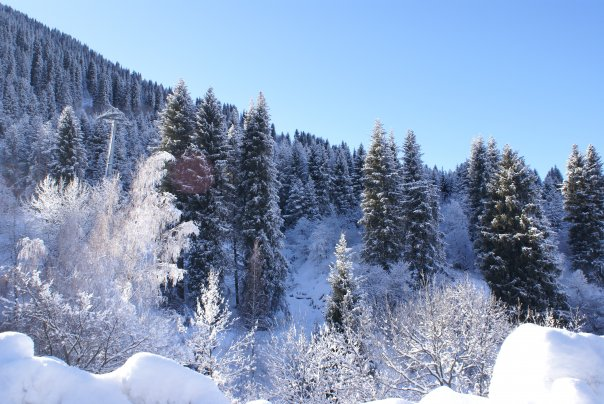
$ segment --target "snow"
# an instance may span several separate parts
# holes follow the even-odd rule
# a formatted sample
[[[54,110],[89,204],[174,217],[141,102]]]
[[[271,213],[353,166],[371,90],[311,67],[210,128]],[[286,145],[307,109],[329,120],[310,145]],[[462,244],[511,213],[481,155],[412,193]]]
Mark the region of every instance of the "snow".
[[[12,332],[0,333],[0,402],[5,403],[89,403],[135,403],[139,404],[152,403],[226,403],[230,402],[211,379],[184,367],[169,359],[149,353],[139,353],[134,355],[122,366],[111,373],[95,375],[70,366],[55,358],[34,356],[33,341],[24,334]]]
[[[423,398],[418,404],[550,404],[600,404],[604,395],[604,337],[585,333],[574,333],[569,331],[530,324],[524,324],[515,329],[504,342],[498,356],[491,381],[489,399],[455,392],[447,387],[437,388]],[[370,404],[405,404],[405,400],[393,399],[374,401]]]
[[[95,375],[70,366],[55,358],[34,356],[34,343],[27,335],[14,332],[0,333],[0,403],[103,403],[107,402],[116,403],[228,403],[229,401],[210,378],[188,369],[169,359],[149,353],[136,353],[123,365],[111,373]],[[525,323],[513,331],[503,344],[496,362],[488,398],[457,393],[446,387],[437,388],[421,400],[418,404],[501,404],[505,403],[526,404],[598,404],[604,396],[604,337],[585,333],[577,333]],[[391,398],[372,402],[370,404],[410,404],[402,399]],[[254,404],[268,404],[262,400],[256,400]]]
[[[489,400],[483,397],[476,396],[458,393],[445,386],[443,386],[434,390],[425,396],[419,403],[420,404],[482,404],[480,403],[488,404]]]
[[[349,245],[354,250],[360,248],[360,239],[352,224],[347,220],[331,216],[318,223],[302,218],[297,225],[286,233],[286,247],[284,254],[289,262],[291,273],[286,294],[287,304],[294,323],[309,332],[324,323],[326,298],[331,293],[331,288],[327,280],[329,273],[329,264],[335,262],[334,250],[341,232],[345,232]]]
[[[601,403],[604,396],[604,337],[583,333],[573,333],[568,331],[527,324],[520,326],[507,338],[502,346],[495,366],[490,388],[490,399],[495,402],[536,403],[561,403],[592,404]]]

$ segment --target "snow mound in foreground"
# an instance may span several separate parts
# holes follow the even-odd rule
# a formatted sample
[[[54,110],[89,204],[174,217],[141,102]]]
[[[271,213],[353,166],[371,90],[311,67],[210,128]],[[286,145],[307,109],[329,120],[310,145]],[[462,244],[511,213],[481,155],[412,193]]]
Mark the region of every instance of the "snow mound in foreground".
[[[67,365],[58,359],[47,357],[35,357],[33,341],[23,333],[6,332],[0,334],[0,403],[117,403],[211,403],[220,404],[229,402],[210,378],[183,367],[173,361],[157,355],[142,353],[134,355],[119,369],[105,375],[95,375]],[[478,404],[482,403],[549,404],[600,404],[604,395],[604,337],[527,324],[519,327],[504,341],[496,362],[490,388],[489,399],[461,394],[444,387],[435,390],[421,400],[420,404]],[[375,402],[381,404],[405,404],[406,400],[388,399]]]
[[[110,373],[98,376],[70,366],[55,358],[34,356],[33,342],[27,335],[11,332],[0,333],[0,402],[5,403],[92,403],[135,403],[139,404],[164,402],[181,403],[230,403],[210,378],[190,370],[167,358],[147,353],[141,353],[134,355],[121,367]]]
[[[604,396],[604,337],[583,333],[575,333],[563,330],[536,326],[531,324],[526,324],[519,327],[507,337],[502,346],[495,364],[490,387],[490,398],[492,402],[503,403],[536,403],[594,404],[601,403]]]
[[[446,387],[436,389],[421,399],[420,404],[541,404],[601,404],[604,399],[604,337],[583,333],[575,333],[564,330],[537,326],[532,324],[524,324],[515,329],[504,341],[496,361],[490,386],[489,399],[457,393]],[[404,400],[399,401],[393,399],[374,402],[378,404],[404,404]]]

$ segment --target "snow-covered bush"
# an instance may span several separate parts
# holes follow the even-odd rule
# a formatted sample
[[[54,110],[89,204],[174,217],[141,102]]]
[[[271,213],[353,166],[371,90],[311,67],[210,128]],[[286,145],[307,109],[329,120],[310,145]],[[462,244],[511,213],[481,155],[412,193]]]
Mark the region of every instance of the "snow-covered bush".
[[[174,196],[156,190],[164,174],[164,165],[172,156],[160,152],[140,164],[129,193],[123,197],[118,179],[107,180],[93,187],[76,180],[66,184],[48,178],[41,183],[28,207],[36,239],[24,238],[20,243],[17,263],[5,276],[8,286],[2,302],[6,320],[1,329],[23,331],[32,336],[40,353],[53,355],[87,370],[98,372],[115,368],[136,350],[145,350],[178,356],[181,348],[177,331],[178,317],[160,309],[162,301],[161,286],[182,278],[182,271],[174,263],[186,244],[187,236],[197,230],[190,222],[177,224],[181,214],[174,206]]]
[[[324,327],[308,336],[303,330],[292,325],[283,336],[273,335],[264,354],[270,383],[269,394],[273,403],[301,402],[308,403],[343,402],[362,402],[374,399],[380,394],[380,388],[373,363],[369,357],[368,347],[362,342],[359,334],[337,331],[332,328]]]
[[[604,330],[604,305],[601,303],[604,302],[604,289],[593,283],[588,282],[583,272],[579,270],[563,272],[563,282],[570,306],[576,308],[584,317],[585,323],[582,328],[586,331],[601,334]]]
[[[380,341],[381,359],[386,367],[385,378],[391,387],[402,391],[405,397],[416,399],[439,386],[447,386],[458,392],[469,392],[479,395],[486,395],[492,370],[498,349],[511,328],[507,320],[505,307],[499,303],[489,294],[468,281],[444,286],[429,286],[419,292],[416,297],[387,311],[381,323],[384,338]]]
[[[398,302],[402,301],[409,296],[414,293],[412,273],[409,269],[407,264],[403,262],[399,262],[392,265],[389,272],[384,271],[381,267],[368,265],[361,263],[357,264],[356,272],[359,276],[362,289],[368,301],[372,302],[379,307],[384,304]]]
[[[332,257],[334,245],[337,243],[341,230],[342,223],[335,216],[331,216],[317,223],[309,238],[309,259],[317,263],[321,262]]]

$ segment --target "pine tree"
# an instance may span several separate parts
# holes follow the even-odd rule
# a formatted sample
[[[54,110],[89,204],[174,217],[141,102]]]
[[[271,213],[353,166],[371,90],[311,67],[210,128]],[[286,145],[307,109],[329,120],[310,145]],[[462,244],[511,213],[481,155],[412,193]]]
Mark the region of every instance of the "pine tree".
[[[359,294],[356,280],[352,272],[352,262],[344,233],[342,233],[335,249],[336,262],[330,266],[330,273],[328,279],[331,289],[331,294],[328,299],[326,313],[326,322],[337,330],[341,330],[345,327],[351,327],[355,329],[355,319],[358,315]]]
[[[487,187],[489,182],[487,150],[481,136],[473,140],[471,148],[471,153],[468,164],[467,170],[467,186],[470,232],[471,239],[476,242],[479,237],[479,229],[480,217],[483,212],[483,207],[488,194]]]
[[[299,178],[295,178],[290,188],[290,192],[283,213],[284,224],[286,228],[294,227],[298,220],[304,216],[305,212],[306,197],[304,184]]]
[[[372,143],[365,159],[363,169],[363,190],[361,206],[364,215],[359,222],[364,226],[362,258],[368,263],[382,266],[384,270],[389,271],[391,265],[400,259],[402,251],[402,232],[399,206],[400,202],[400,188],[397,176],[394,169],[395,165],[392,154],[385,137],[385,132],[380,121],[376,121],[372,136]]]
[[[274,141],[270,134],[269,115],[264,96],[260,93],[256,105],[252,105],[246,116],[241,158],[241,180],[239,192],[243,202],[241,225],[245,254],[246,270],[242,300],[243,310],[248,319],[261,321],[261,326],[265,326],[271,315],[284,305],[284,284],[287,270],[287,266],[281,251],[283,235],[281,231],[282,221],[278,206],[276,172],[273,156]]]
[[[435,185],[431,180],[426,178],[422,161],[420,148],[413,131],[408,131],[403,148],[402,181],[403,196],[401,203],[401,213],[404,224],[404,248],[403,257],[408,264],[417,285],[422,281],[429,281],[432,275],[440,271],[444,263],[444,253],[442,235],[439,230],[439,223],[440,217],[437,192]]]
[[[592,263],[592,271],[591,278],[596,280],[600,285],[604,285],[604,178],[601,159],[594,146],[589,144],[585,156],[585,177],[589,204],[586,210],[592,218],[586,222],[590,225],[590,235],[589,239],[592,243],[589,257],[588,258]]]
[[[222,333],[227,329],[231,322],[230,313],[220,290],[220,275],[214,271],[208,272],[207,286],[202,285],[197,300],[196,308],[194,316],[191,321],[193,337],[187,341],[189,346],[193,349],[196,370],[213,378],[218,366],[217,350],[221,341]]]
[[[567,164],[567,178],[563,185],[564,205],[567,214],[566,219],[570,225],[568,239],[572,261],[572,265],[574,269],[582,270],[589,281],[604,284],[604,247],[603,243],[604,237],[604,180],[602,174],[602,167],[600,159],[593,146],[588,147],[586,155],[582,156],[578,150],[578,145],[574,145]]]
[[[309,174],[315,185],[318,207],[322,216],[328,216],[331,212],[331,207],[329,198],[330,182],[330,172],[328,162],[329,164],[327,153],[323,144],[315,141],[309,148],[308,159],[308,168]]]
[[[478,258],[479,265],[494,294],[506,304],[514,306],[520,303],[523,307],[541,312],[548,308],[565,308],[564,298],[557,289],[556,279],[560,271],[554,258],[555,248],[551,242],[550,231],[539,204],[539,192],[535,186],[534,174],[520,157],[506,145],[498,170],[488,185],[488,201],[485,205],[485,211],[481,219],[481,235],[485,248]]]
[[[58,179],[60,178],[67,182],[72,181],[75,177],[83,178],[86,167],[86,159],[85,150],[82,143],[82,136],[80,128],[80,123],[71,107],[67,106],[63,110],[59,118],[57,132],[57,141],[56,158],[54,163],[52,172],[54,177]]]
[[[44,71],[43,58],[42,45],[39,39],[34,42],[32,65],[31,63],[31,85],[34,89],[36,95],[40,95],[41,91],[45,87],[44,78]]]
[[[231,212],[231,228],[230,237],[232,249],[232,262],[234,278],[235,296],[235,302],[237,306],[239,305],[240,291],[239,292],[240,272],[240,261],[239,259],[240,253],[239,249],[242,244],[241,227],[241,211],[240,207],[243,206],[243,199],[239,192],[241,180],[241,173],[240,169],[241,163],[241,153],[242,137],[238,122],[232,122],[227,133],[228,150],[227,163],[227,170],[229,181],[233,187],[233,191],[229,196],[229,205],[233,208]],[[238,117],[236,108],[231,119]]]
[[[168,96],[166,105],[160,116],[160,124],[161,142],[160,149],[168,152],[177,158],[181,157],[192,142],[194,135],[195,126],[194,121],[194,106],[186,85],[182,79],[177,84],[172,93]]]
[[[314,185],[314,181],[309,177],[307,181],[304,185],[304,206],[303,210],[305,217],[311,220],[319,219],[320,215],[316,194],[316,190]]]
[[[96,120],[93,127],[91,136],[87,140],[86,147],[88,154],[88,169],[86,177],[93,182],[100,180],[104,175],[107,161],[108,143],[110,132],[110,125],[107,121],[101,120]]]
[[[543,197],[544,211],[554,230],[558,231],[561,229],[564,218],[564,205],[563,196],[561,190],[564,181],[560,170],[555,166],[549,170],[543,182]]]
[[[223,245],[230,233],[230,222],[229,217],[231,210],[229,206],[230,196],[234,191],[229,179],[228,166],[228,140],[221,106],[210,87],[198,108],[196,118],[195,146],[203,155],[211,173],[211,184],[208,189],[201,193],[190,195],[186,204],[187,216],[192,218],[200,229],[204,229],[194,238],[186,260],[189,279],[189,291],[193,296],[197,296],[206,280],[210,270],[216,271],[222,280],[227,262]]]
[[[490,137],[487,143],[486,159],[486,174],[489,181],[495,174],[498,169],[499,163],[501,158],[499,148],[498,150],[497,144],[494,138]],[[541,179],[537,174],[536,179]]]
[[[354,150],[353,155],[353,165],[352,180],[354,193],[356,202],[355,201],[355,205],[359,205],[361,200],[361,196],[363,191],[363,169],[366,153],[364,149],[363,144],[360,144],[358,149]]]
[[[291,158],[292,150],[291,145],[288,139],[281,135],[275,140],[275,147],[274,158],[277,171],[277,179],[280,185],[278,195],[279,193],[279,207],[281,211],[284,211],[287,200],[290,193],[290,188],[292,184],[292,169]]]
[[[89,62],[86,72],[86,87],[92,99],[96,99],[98,82],[97,72],[97,68],[95,63],[92,58]]]
[[[344,150],[340,148],[336,150],[332,187],[332,198],[336,213],[340,215],[344,215],[350,213],[355,206],[354,193],[348,165],[348,161]]]
[[[32,142],[31,152],[28,160],[30,161],[31,165],[29,176],[29,183],[35,186],[46,177],[53,168],[54,160],[54,156],[56,156],[56,151],[55,149],[57,145],[56,136],[57,135],[50,121],[40,125]]]
[[[307,154],[306,150],[300,141],[296,139],[292,145],[291,166],[291,177],[290,182],[293,183],[294,177],[300,179],[304,184],[308,178],[308,161]]]
[[[100,112],[104,111],[111,106],[111,101],[112,97],[111,90],[111,81],[109,77],[105,74],[101,74],[98,80],[98,86],[93,101],[94,110]]]

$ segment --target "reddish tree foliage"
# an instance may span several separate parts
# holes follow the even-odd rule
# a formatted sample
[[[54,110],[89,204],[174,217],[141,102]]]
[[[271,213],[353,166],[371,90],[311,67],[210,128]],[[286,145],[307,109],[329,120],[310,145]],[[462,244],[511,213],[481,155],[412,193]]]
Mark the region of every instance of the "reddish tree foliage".
[[[198,194],[206,192],[213,185],[213,179],[211,163],[207,160],[203,154],[199,152],[187,152],[168,167],[168,178],[173,190],[179,193],[188,194]]]

